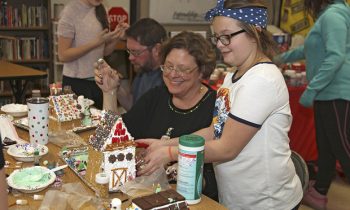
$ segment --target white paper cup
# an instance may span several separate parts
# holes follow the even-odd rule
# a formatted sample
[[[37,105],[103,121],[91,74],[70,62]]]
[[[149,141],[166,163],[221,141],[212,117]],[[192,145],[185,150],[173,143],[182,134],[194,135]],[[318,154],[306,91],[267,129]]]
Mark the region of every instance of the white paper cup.
[[[30,143],[34,144],[38,144],[45,145],[48,143],[48,135],[49,113],[49,99],[41,97],[33,97],[35,98],[31,98],[27,99],[28,113],[28,123],[29,127]]]

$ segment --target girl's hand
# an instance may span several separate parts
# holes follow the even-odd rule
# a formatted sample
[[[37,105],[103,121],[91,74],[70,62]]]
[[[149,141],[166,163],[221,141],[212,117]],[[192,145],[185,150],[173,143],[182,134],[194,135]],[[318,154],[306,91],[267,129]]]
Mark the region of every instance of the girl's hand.
[[[112,35],[110,34],[112,33],[107,30],[109,29],[104,29],[104,30],[100,32],[96,38],[98,46],[105,43],[106,42],[111,39]]]
[[[138,175],[149,175],[151,174],[160,167],[162,167],[169,162],[170,162],[170,158],[168,155],[167,146],[167,142],[159,139],[140,139],[135,141],[137,142],[135,143],[140,143],[148,146],[144,153],[145,154],[144,161],[145,164],[143,166],[138,172]]]
[[[125,30],[130,27],[129,26],[127,23],[119,23],[114,30],[115,31],[110,32],[112,36],[111,35],[111,39],[124,40],[126,39]]]
[[[167,142],[159,139],[139,139],[135,141],[136,143],[144,145],[147,145],[147,150],[145,151],[150,152],[154,152],[152,151],[156,150],[162,146],[167,146]]]
[[[145,163],[143,166],[137,173],[139,176],[144,175],[148,176],[150,175],[159,168],[162,167],[164,167],[167,163],[171,161],[169,156],[168,155],[168,147],[166,146],[161,146],[156,149],[152,151],[150,151],[147,149],[146,155],[144,159]]]

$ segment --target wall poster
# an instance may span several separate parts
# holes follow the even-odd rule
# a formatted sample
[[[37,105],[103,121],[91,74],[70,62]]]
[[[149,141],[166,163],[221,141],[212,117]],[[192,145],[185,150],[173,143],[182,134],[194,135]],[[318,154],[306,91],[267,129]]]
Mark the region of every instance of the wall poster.
[[[204,16],[208,10],[216,6],[217,0],[149,0],[150,11],[149,16],[164,24],[207,24],[208,22],[204,20]]]

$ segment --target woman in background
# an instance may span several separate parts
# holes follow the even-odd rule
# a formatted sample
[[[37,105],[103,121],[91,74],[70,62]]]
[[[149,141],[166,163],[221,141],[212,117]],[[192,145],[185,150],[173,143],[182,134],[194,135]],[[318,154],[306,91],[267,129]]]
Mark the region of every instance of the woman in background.
[[[271,61],[274,42],[266,30],[267,24],[267,9],[260,0],[218,0],[217,6],[208,12],[206,18],[212,21],[212,27],[214,34],[211,39],[220,51],[225,63],[237,67],[237,71],[227,74],[222,85],[218,91],[214,111],[214,120],[210,126],[194,133],[205,138],[205,162],[214,162],[215,174],[218,186],[220,203],[230,209],[239,210],[259,209],[270,210],[285,210],[298,209],[303,194],[301,184],[294,167],[291,157],[288,134],[292,119],[289,103],[288,91],[283,76],[278,68]],[[150,139],[139,141],[150,145],[147,149],[146,166],[139,172],[143,174],[150,174],[165,162],[172,160],[171,156],[177,159],[178,149],[178,138],[164,142]]]
[[[305,59],[307,69],[306,74],[309,82],[306,89],[300,99],[300,103],[306,107],[314,107],[314,112],[315,124],[318,153],[318,171],[316,177],[316,182],[311,182],[308,190],[304,197],[303,201],[308,205],[316,209],[326,209],[327,203],[327,193],[330,187],[334,175],[336,164],[336,160],[338,160],[348,180],[350,181],[350,82],[350,9],[348,4],[343,0],[305,0],[304,2],[306,11],[315,19],[315,23],[305,39],[304,45],[280,55],[275,60],[280,63],[290,62]]]
[[[93,100],[97,108],[102,108],[102,93],[95,83],[94,78],[93,65],[98,59],[103,57],[112,53],[119,38],[123,36],[124,28],[128,26],[122,24],[117,26],[113,32],[109,32],[109,24],[106,11],[102,4],[102,0],[71,0],[65,7],[61,14],[58,26],[58,51],[59,61],[64,62],[63,73],[63,86],[69,85],[72,89],[72,91],[78,95],[84,95],[85,97]]]

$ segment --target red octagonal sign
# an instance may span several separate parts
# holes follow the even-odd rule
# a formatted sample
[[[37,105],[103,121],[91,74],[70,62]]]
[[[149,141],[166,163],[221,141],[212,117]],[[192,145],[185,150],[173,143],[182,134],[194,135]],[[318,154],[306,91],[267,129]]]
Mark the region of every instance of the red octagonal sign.
[[[121,7],[112,7],[108,12],[108,16],[110,24],[110,30],[113,31],[118,24],[124,22],[124,23],[128,23],[128,13]]]

